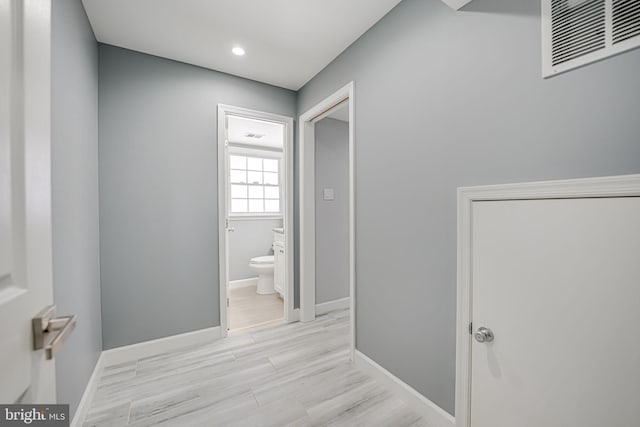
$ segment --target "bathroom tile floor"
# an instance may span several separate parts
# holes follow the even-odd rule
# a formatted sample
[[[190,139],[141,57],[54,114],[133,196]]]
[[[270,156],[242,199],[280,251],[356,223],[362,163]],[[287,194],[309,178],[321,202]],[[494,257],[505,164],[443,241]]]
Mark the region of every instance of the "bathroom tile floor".
[[[284,315],[284,307],[283,302],[278,293],[267,295],[261,295],[256,293],[256,285],[229,289],[229,330],[235,330],[258,325],[277,320],[283,319]]]
[[[317,318],[314,322],[285,324],[281,322],[231,333],[229,337],[204,345],[190,347],[107,367],[103,371],[84,426],[236,426],[240,427],[295,426],[352,426],[427,427],[427,423],[404,403],[354,366],[349,360],[349,311],[336,311]]]

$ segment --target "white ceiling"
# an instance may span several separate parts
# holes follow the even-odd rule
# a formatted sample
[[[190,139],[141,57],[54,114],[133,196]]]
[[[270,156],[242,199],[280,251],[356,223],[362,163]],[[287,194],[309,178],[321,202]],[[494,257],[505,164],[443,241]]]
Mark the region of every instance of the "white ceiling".
[[[395,6],[401,0],[144,0],[82,0],[96,37],[100,42],[200,66],[294,90],[298,90],[316,74]],[[241,58],[230,53],[233,46],[242,46],[247,54]]]
[[[282,124],[259,120],[229,115],[227,125],[227,138],[230,143],[242,144],[268,148],[274,148],[282,150],[284,143],[284,127]],[[247,136],[249,134],[254,136]]]

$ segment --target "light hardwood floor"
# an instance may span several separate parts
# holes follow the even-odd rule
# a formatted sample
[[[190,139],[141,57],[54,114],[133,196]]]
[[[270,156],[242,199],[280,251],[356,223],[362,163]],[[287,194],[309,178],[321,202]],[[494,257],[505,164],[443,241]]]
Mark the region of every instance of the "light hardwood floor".
[[[84,426],[236,426],[240,427],[287,426],[352,426],[427,427],[427,423],[400,400],[377,384],[373,379],[360,371],[349,360],[349,311],[336,311],[320,317],[311,323],[274,324],[233,333],[226,338],[206,345],[187,348],[105,368]]]
[[[282,300],[277,293],[266,295],[261,295],[256,293],[256,285],[237,288],[229,288],[229,330],[235,330],[258,325],[284,318],[284,305]]]

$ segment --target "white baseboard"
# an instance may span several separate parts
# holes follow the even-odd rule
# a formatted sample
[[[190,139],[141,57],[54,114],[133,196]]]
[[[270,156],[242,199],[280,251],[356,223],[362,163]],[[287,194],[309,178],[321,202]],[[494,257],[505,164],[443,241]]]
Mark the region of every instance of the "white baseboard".
[[[254,278],[244,279],[240,280],[230,281],[229,284],[229,288],[232,289],[247,287],[253,286],[257,286],[258,278],[256,277]]]
[[[425,419],[430,427],[455,427],[455,418],[414,389],[356,349],[354,361],[356,366],[379,382],[382,386],[388,389],[394,393]]]
[[[104,366],[104,360],[103,353],[101,353],[97,360],[92,373],[86,387],[69,427],[81,427],[83,424],[89,409],[90,404],[97,388],[98,382]]]
[[[187,346],[207,343],[221,338],[221,330],[219,326],[214,327],[181,334],[171,336],[126,346],[111,349],[103,351],[102,356],[104,360],[103,366],[108,366],[151,356],[183,347]]]
[[[288,322],[286,323],[291,323],[300,321],[300,310],[301,309],[297,308],[292,311],[290,316],[289,319],[284,319]]]
[[[191,345],[204,344],[221,338],[221,328],[218,326],[209,328],[130,345],[102,351],[98,359],[75,414],[71,422],[70,427],[80,427],[84,423],[89,407],[91,401],[95,393],[102,372],[105,367],[154,355]]]
[[[345,298],[339,299],[323,303],[316,304],[315,312],[316,316],[322,315],[330,312],[335,310],[348,309],[350,306],[350,296]]]

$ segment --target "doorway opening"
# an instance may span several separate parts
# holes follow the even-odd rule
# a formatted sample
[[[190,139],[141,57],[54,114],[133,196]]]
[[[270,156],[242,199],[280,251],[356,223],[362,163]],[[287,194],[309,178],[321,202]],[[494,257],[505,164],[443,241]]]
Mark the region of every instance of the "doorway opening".
[[[292,176],[292,118],[230,106],[218,105],[218,164],[219,178],[218,195],[219,213],[220,324],[223,332],[240,330],[278,321],[293,321],[293,301]]]
[[[299,121],[299,174],[300,178],[299,185],[300,220],[299,231],[300,258],[300,320],[304,322],[313,321],[317,315],[336,309],[349,308],[350,324],[350,354],[353,361],[355,350],[356,284],[355,259],[355,161],[354,84],[351,82],[301,115]],[[323,274],[317,267],[325,269],[319,262],[318,256],[324,251],[321,240],[326,236],[326,232],[319,229],[323,225],[318,216],[331,203],[336,203],[340,194],[326,178],[318,166],[318,157],[322,156],[322,152],[317,145],[323,142],[318,139],[327,119],[342,123],[347,134],[342,144],[347,158],[344,187],[341,196],[345,204],[345,252],[347,259],[344,267],[348,288],[348,296],[325,302],[317,285],[323,281]],[[338,180],[335,185],[340,185]]]

